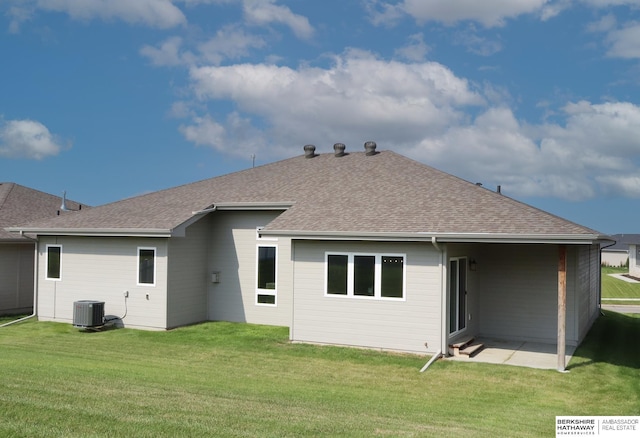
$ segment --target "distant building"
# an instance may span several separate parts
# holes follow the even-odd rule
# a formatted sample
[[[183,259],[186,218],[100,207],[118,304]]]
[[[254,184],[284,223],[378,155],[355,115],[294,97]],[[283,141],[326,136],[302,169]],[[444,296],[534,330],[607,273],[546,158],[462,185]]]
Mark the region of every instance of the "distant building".
[[[614,245],[605,247],[602,250],[602,265],[606,266],[619,267],[626,266],[630,256],[629,251],[629,245],[631,244],[640,243],[640,234],[617,234],[610,236],[617,241]]]

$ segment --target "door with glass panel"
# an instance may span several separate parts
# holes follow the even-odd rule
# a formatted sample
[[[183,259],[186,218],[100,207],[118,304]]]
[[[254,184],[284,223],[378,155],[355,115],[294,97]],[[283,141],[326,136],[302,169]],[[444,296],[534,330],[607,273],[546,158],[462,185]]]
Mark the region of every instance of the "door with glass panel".
[[[449,333],[452,334],[466,329],[467,313],[467,257],[459,257],[457,258],[451,258],[449,262]]]

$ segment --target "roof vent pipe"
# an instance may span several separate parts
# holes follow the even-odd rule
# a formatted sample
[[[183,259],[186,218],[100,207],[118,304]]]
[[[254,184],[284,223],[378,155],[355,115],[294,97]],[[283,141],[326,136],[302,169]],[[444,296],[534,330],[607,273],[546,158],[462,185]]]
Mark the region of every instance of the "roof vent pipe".
[[[337,143],[333,145],[333,146],[335,153],[335,157],[341,157],[345,155],[345,148],[346,148],[345,144],[341,143]]]
[[[60,208],[61,211],[70,211],[66,204],[66,191],[64,191],[63,194],[62,200]]]
[[[316,156],[315,153],[316,146],[312,145],[309,144],[304,146],[305,158],[312,158]]]
[[[376,154],[376,148],[377,146],[375,142],[373,141],[366,141],[364,145],[366,153],[366,156],[371,156]]]
[[[499,194],[501,194],[501,185],[497,185],[497,190],[495,191]]]

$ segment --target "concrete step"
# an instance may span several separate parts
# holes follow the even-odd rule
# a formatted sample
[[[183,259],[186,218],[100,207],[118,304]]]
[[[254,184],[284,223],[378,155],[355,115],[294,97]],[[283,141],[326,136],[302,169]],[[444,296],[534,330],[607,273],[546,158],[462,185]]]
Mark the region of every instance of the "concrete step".
[[[459,355],[464,355],[470,357],[472,357],[477,354],[484,348],[484,344],[480,343],[475,343],[477,344],[468,345],[463,349],[459,350]]]

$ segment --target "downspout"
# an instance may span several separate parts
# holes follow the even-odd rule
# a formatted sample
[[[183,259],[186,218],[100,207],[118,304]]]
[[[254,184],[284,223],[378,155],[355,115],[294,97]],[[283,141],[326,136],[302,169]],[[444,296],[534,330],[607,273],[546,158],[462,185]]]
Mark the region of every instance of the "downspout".
[[[438,350],[438,352],[433,356],[431,358],[423,367],[420,371],[421,373],[425,371],[433,362],[442,356],[442,350]]]
[[[0,325],[0,328],[14,324],[31,318],[37,316],[37,301],[38,279],[38,254],[39,250],[38,245],[38,240],[24,235],[24,231],[20,231],[20,236],[26,238],[35,242],[34,259],[34,286],[33,309],[32,314],[22,318],[6,323]]]
[[[441,343],[439,351],[439,355],[437,354],[433,357],[445,356],[447,349],[447,309],[446,264],[446,258],[445,249],[439,246],[436,236],[432,236],[431,241],[433,246],[440,254],[441,289],[440,299],[441,317]]]

